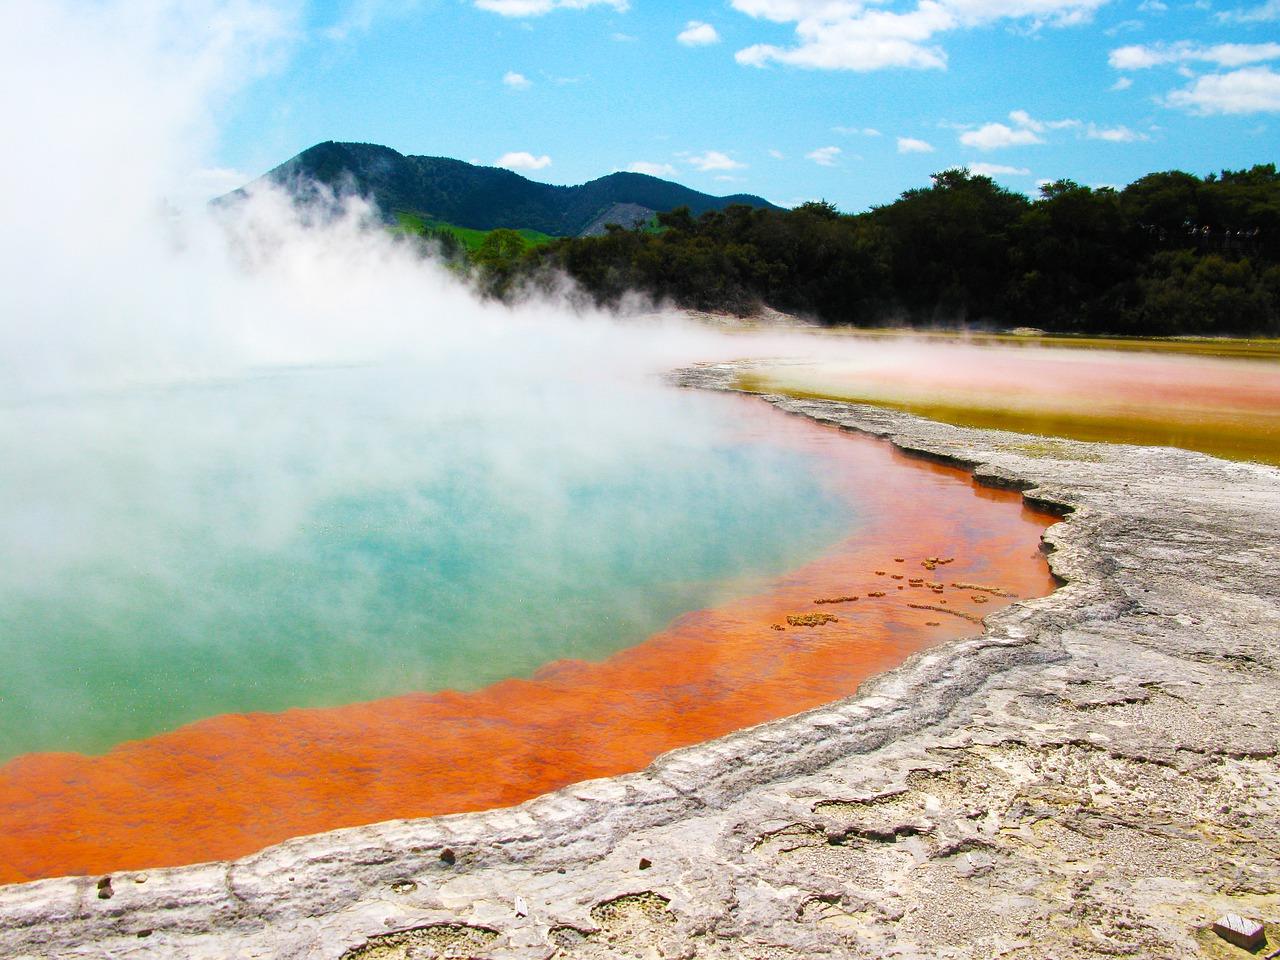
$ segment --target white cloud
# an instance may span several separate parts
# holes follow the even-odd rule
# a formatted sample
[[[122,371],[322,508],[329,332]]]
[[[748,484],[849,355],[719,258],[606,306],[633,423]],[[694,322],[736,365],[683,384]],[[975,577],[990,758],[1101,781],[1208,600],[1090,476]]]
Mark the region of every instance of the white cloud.
[[[1125,20],[1103,31],[1106,36],[1113,37],[1125,32],[1134,32],[1142,29],[1146,26],[1142,20]]]
[[[779,22],[794,22],[797,44],[789,48],[759,43],[736,52],[736,61],[745,66],[763,67],[772,62],[812,69],[871,71],[888,68],[946,69],[948,55],[934,40],[938,34],[990,24],[1004,19],[1027,23],[1032,31],[1046,25],[1065,26],[1084,22],[1108,0],[915,0],[914,7],[899,12],[855,0],[730,0],[735,9],[754,17]]]
[[[1112,85],[1109,89],[1112,91],[1123,91],[1129,89],[1133,84],[1132,78],[1127,77],[1120,77]]]
[[[805,158],[810,160],[819,165],[824,166],[834,166],[842,151],[838,146],[826,146],[814,150],[806,154]]]
[[[1168,5],[1160,0],[1144,0],[1139,5],[1137,9],[1141,12],[1149,12],[1162,13],[1168,10]]]
[[[932,145],[925,141],[918,139],[903,137],[897,137],[897,149],[899,154],[916,153],[926,153],[933,152],[935,149]]]
[[[627,0],[473,0],[477,8],[497,13],[507,17],[519,17],[540,16],[557,9],[584,9],[599,5],[607,5],[620,12],[624,12],[629,8]]]
[[[833,132],[845,135],[858,135],[870,137],[878,137],[882,136],[882,132],[874,128],[866,127],[861,128],[842,126],[831,127]]]
[[[1224,67],[1238,67],[1280,58],[1280,44],[1275,42],[1252,44],[1226,43],[1206,47],[1186,41],[1169,44],[1134,45],[1113,49],[1109,56],[1109,64],[1116,70],[1133,70],[1146,69],[1161,65],[1186,63],[1193,61],[1208,62]]]
[[[503,84],[512,89],[527,89],[531,86],[531,82],[523,74],[513,71],[509,71],[503,75]]]
[[[1024,127],[1015,129],[1001,123],[988,123],[975,130],[965,131],[959,136],[959,143],[982,150],[991,150],[1015,146],[1038,144],[1046,142],[1034,130]]]
[[[963,145],[986,151],[1010,147],[1045,143],[1041,135],[1047,131],[1079,127],[1081,122],[1075,119],[1041,120],[1033,118],[1026,110],[1014,110],[1008,115],[1014,126],[996,122],[987,123],[975,129],[963,130],[958,139]]]
[[[610,41],[626,43],[629,42],[635,42],[639,39],[636,36],[620,32],[615,32],[610,35]]]
[[[801,19],[795,28],[801,44],[789,49],[761,43],[738,51],[734,58],[742,65],[761,67],[772,61],[804,68],[865,72],[894,67],[917,69],[946,69],[946,53],[936,45],[927,43],[935,33],[954,27],[954,16],[934,0],[922,0],[916,10],[905,13],[877,10],[834,22],[811,19]]]
[[[1220,22],[1255,23],[1280,20],[1280,0],[1269,0],[1256,7],[1218,13],[1217,17]]]
[[[785,155],[781,151],[774,149],[770,149],[768,153],[770,157],[776,160],[785,160]]]
[[[702,172],[742,169],[747,165],[734,160],[724,153],[717,151],[708,151],[700,155],[691,156],[688,161]]]
[[[1025,176],[1030,175],[1030,169],[982,162],[966,164],[970,172],[975,175],[991,177],[1002,175],[1010,175]]]
[[[508,152],[495,161],[495,166],[502,167],[513,170],[539,170],[551,165],[551,158],[546,155],[536,157],[528,152]]]
[[[658,177],[666,177],[673,176],[678,172],[671,164],[642,161],[635,161],[627,166],[626,171]]]
[[[853,15],[862,10],[863,4],[854,0],[732,0],[732,7],[757,19],[766,19],[780,23],[812,17],[834,19],[842,16]]]
[[[1029,129],[1037,133],[1042,133],[1048,130],[1055,130],[1076,127],[1080,126],[1080,121],[1075,119],[1066,119],[1043,121],[1032,118],[1026,110],[1015,110],[1010,112],[1009,117],[1018,127]]]
[[[711,45],[720,42],[720,37],[713,25],[699,21],[688,21],[685,29],[675,37],[680,44],[691,47]]]
[[[1203,75],[1185,88],[1171,92],[1165,99],[1167,105],[1201,115],[1218,114],[1241,114],[1280,111],[1280,74],[1267,67],[1250,67],[1223,74]]]
[[[420,5],[420,0],[352,0],[343,6],[338,20],[321,32],[325,37],[336,42],[341,42],[356,34],[367,32],[377,20],[384,18],[394,18],[403,17],[413,12]]]
[[[1123,125],[1107,128],[1099,127],[1090,123],[1085,134],[1088,139],[1092,139],[1118,143],[1126,143],[1151,140],[1147,134],[1135,131]]]

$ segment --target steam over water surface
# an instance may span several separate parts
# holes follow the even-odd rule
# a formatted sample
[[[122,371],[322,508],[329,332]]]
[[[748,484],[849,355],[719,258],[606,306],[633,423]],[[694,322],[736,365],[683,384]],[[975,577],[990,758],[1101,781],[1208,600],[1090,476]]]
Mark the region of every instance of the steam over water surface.
[[[639,642],[681,613],[740,595],[818,553],[851,530],[850,505],[832,493],[809,456],[770,445],[739,425],[727,398],[677,391],[641,379],[549,378],[524,391],[488,391],[483,384],[442,388],[420,368],[384,366],[298,369],[253,377],[70,396],[9,406],[0,422],[0,550],[0,759],[35,750],[97,751],[213,714],[347,703],[418,690],[473,688],[567,657],[594,659]]]
[[[918,650],[977,629],[973,618],[1053,587],[1036,544],[1047,519],[1026,512],[1013,493],[976,490],[967,477],[813,425],[759,426],[744,400],[665,389],[654,374],[697,361],[795,354],[780,339],[721,337],[667,314],[641,322],[642,303],[608,316],[548,289],[510,309],[478,298],[452,271],[386,231],[376,211],[353,199],[343,215],[304,210],[265,188],[233,210],[177,201],[214,141],[237,86],[288,53],[295,5],[267,0],[22,0],[0,42],[0,72],[17,97],[7,122],[30,148],[3,152],[5,250],[0,316],[0,760],[0,882],[232,858],[288,837],[360,823],[502,806],[575,781],[638,769],[661,752],[838,699]],[[917,574],[947,557],[947,598]],[[839,599],[838,616],[809,629],[815,599]],[[468,695],[411,693],[469,687]]]

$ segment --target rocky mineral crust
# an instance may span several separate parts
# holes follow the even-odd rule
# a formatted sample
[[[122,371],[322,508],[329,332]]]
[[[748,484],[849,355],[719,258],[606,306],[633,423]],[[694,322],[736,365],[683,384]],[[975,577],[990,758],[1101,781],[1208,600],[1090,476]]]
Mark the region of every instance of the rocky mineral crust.
[[[234,863],[46,881],[0,889],[0,955],[7,957],[405,958],[808,957],[1042,958],[1247,956],[1208,929],[1225,912],[1264,920],[1271,945],[1280,945],[1280,724],[1280,470],[1174,450],[1086,444],[951,427],[865,406],[765,396],[782,410],[882,436],[908,451],[970,466],[979,478],[1067,514],[1044,538],[1061,589],[987,617],[985,635],[931,649],[831,706],[665,755],[639,774],[584,783],[506,810],[369,826],[290,841]],[[681,373],[684,386],[729,389],[736,369],[724,364]]]

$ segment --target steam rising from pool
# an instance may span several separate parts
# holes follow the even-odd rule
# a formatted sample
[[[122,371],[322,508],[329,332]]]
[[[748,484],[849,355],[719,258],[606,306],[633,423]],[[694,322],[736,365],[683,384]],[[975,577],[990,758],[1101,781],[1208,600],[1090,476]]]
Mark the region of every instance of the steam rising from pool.
[[[0,199],[4,238],[0,316],[0,396],[12,400],[92,389],[238,375],[253,367],[412,360],[425,365],[444,393],[473,382],[515,393],[537,378],[626,354],[628,370],[655,369],[674,355],[672,338],[622,330],[599,316],[572,316],[555,297],[512,310],[481,304],[447,270],[370,224],[372,210],[353,200],[344,216],[318,223],[266,188],[235,212],[218,215],[204,205],[211,192],[198,192],[220,127],[233,112],[235,91],[285,57],[300,39],[300,9],[286,0],[4,0],[0,34],[0,75],[8,91],[25,91],[8,102],[11,139],[0,159],[7,187]]]
[[[642,638],[676,614],[741,592],[828,546],[853,522],[810,462],[744,435],[717,400],[663,389],[656,375],[678,364],[743,356],[824,357],[848,362],[825,372],[772,371],[770,384],[802,391],[811,383],[858,398],[927,404],[960,402],[937,393],[940,380],[991,379],[990,353],[902,339],[882,342],[719,336],[665,313],[628,319],[575,308],[547,293],[510,308],[480,301],[447,269],[386,232],[358,199],[339,216],[317,216],[264,187],[234,210],[210,211],[197,184],[240,86],[271,70],[301,39],[302,8],[285,0],[0,0],[0,79],[8,92],[10,142],[0,154],[0,224],[0,657],[0,757],[47,748],[95,750],[217,712],[345,702],[414,690],[471,687],[566,656],[598,657]],[[1099,391],[1087,377],[1081,390],[1093,406]],[[1058,370],[1039,380],[1077,384]]]
[[[0,712],[0,759],[36,749],[98,750],[217,713],[334,705],[417,691],[470,689],[565,658],[597,659],[645,639],[682,612],[721,602],[803,562],[848,533],[851,510],[825,487],[808,459],[756,440],[734,422],[725,399],[637,385],[565,380],[514,395],[443,395],[416,364],[320,368],[212,383],[120,391],[11,408],[0,432],[5,449],[22,453],[0,465]]]
[[[182,201],[183,175],[196,166],[236,85],[288,53],[297,11],[259,0],[88,3],[6,0],[0,59],[6,90],[59,70],[18,107],[23,147],[4,150],[6,242],[0,305],[0,551],[0,759],[34,749],[96,750],[215,713],[341,703],[415,690],[472,687],[567,656],[598,657],[640,640],[680,612],[712,603],[796,564],[847,532],[849,521],[805,460],[745,437],[717,400],[664,389],[655,374],[683,361],[724,350],[719,340],[670,318],[622,323],[545,296],[512,309],[480,301],[448,270],[382,230],[360,201],[323,220],[264,188],[233,212]]]

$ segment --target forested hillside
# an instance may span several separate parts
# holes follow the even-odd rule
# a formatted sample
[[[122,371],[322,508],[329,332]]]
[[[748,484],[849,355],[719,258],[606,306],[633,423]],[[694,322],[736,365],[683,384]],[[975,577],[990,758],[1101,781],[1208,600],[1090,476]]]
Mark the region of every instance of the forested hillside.
[[[1147,334],[1280,334],[1280,178],[1273,163],[1201,177],[1177,171],[1150,174],[1122,189],[1093,189],[1065,179],[1045,186],[1035,201],[960,168],[935,175],[931,186],[908,191],[891,204],[846,216],[827,203],[809,203],[790,211],[737,206],[696,216],[685,208],[659,214],[660,230],[612,228],[602,237],[563,239],[528,252],[510,244],[510,256],[489,259],[487,287],[501,296],[549,270],[564,270],[596,301],[610,304],[632,289],[688,307],[749,312],[761,304],[813,317],[824,324],[984,324],[1003,327],[1031,326],[1054,331]]]

